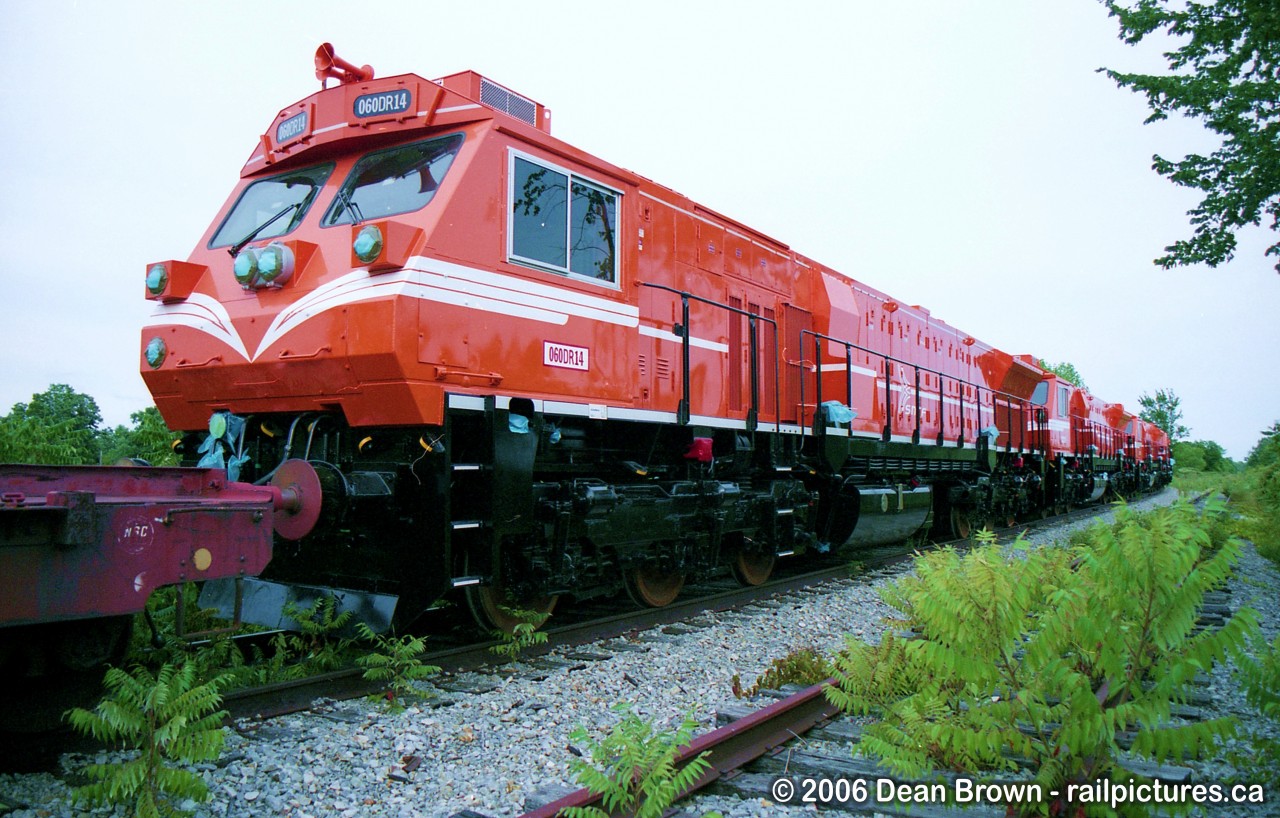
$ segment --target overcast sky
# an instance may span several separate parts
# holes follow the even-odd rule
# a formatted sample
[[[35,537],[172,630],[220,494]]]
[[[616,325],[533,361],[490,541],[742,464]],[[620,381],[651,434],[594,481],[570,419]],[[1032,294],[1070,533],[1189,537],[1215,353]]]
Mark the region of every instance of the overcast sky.
[[[311,60],[318,44],[330,40],[340,56],[384,75],[413,72],[430,79],[471,68],[552,108],[554,135],[671,188],[1012,353],[1074,363],[1095,395],[1137,410],[1139,395],[1167,387],[1179,395],[1192,438],[1216,440],[1240,460],[1280,413],[1277,367],[1279,277],[1261,253],[1271,234],[1259,228],[1244,235],[1234,263],[1164,272],[1150,263],[1172,241],[1190,234],[1185,213],[1197,200],[1151,171],[1151,155],[1213,150],[1214,143],[1197,123],[1144,124],[1146,102],[1095,72],[1099,66],[1160,71],[1159,49],[1125,47],[1100,3],[1087,0],[764,2],[319,2],[116,3],[9,0],[0,37],[0,149],[7,181],[0,202],[0,412],[59,381],[93,396],[112,426],[151,402],[137,371],[139,330],[149,311],[142,286],[147,262],[187,257],[236,182],[239,169],[278,110],[318,89]]]

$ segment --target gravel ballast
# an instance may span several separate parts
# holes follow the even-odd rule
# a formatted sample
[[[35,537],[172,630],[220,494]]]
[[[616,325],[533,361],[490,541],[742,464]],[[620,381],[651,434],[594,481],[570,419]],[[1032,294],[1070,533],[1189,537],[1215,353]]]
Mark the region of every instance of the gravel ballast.
[[[835,583],[729,613],[699,615],[695,628],[647,631],[627,641],[615,640],[567,651],[552,662],[497,675],[467,674],[441,681],[433,699],[397,713],[365,700],[325,704],[313,711],[228,729],[222,760],[201,767],[213,798],[205,804],[183,804],[198,816],[313,816],[414,816],[442,818],[467,809],[492,816],[513,816],[576,788],[568,765],[576,752],[569,733],[585,724],[598,734],[621,717],[611,708],[625,702],[644,718],[672,727],[691,716],[701,732],[713,729],[716,708],[732,701],[732,676],[749,686],[774,660],[802,647],[830,653],[849,635],[877,639],[889,610],[877,595],[882,578],[871,582]],[[108,759],[106,752],[99,758],[65,757],[66,776],[0,774],[0,799],[19,818],[46,818],[113,814],[72,805],[67,777],[83,764]],[[1246,547],[1230,604],[1258,609],[1268,640],[1280,629],[1280,573]],[[786,814],[802,811],[759,800],[704,795],[687,808],[690,816],[716,809],[729,818]],[[1216,705],[1240,716],[1250,731],[1265,725],[1247,705],[1226,669],[1216,669],[1211,689]],[[1218,780],[1234,771],[1219,761],[1199,766],[1198,780]],[[1169,490],[1134,506],[1171,502],[1175,494]],[[1069,529],[1055,526],[1052,539],[1066,538]],[[610,656],[599,660],[568,657],[584,653]],[[1235,815],[1266,815],[1266,811],[1240,811]]]

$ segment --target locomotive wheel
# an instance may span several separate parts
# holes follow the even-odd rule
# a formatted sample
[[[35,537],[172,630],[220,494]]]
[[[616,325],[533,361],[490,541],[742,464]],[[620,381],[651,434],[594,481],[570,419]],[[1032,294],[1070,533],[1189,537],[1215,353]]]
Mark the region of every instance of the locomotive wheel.
[[[973,526],[969,512],[959,509],[951,508],[951,529],[954,537],[960,539],[968,539],[971,535]]]
[[[514,600],[501,585],[482,585],[469,587],[466,592],[467,603],[476,621],[482,628],[502,631],[509,634],[514,633],[516,626],[528,622],[538,629],[544,624],[558,602],[558,595],[548,595],[522,600]]]
[[[685,574],[677,572],[664,572],[649,566],[641,566],[627,571],[624,578],[627,592],[634,602],[645,607],[662,607],[668,605],[677,597],[685,582]]]
[[[758,586],[764,583],[771,575],[776,562],[776,555],[770,552],[740,550],[735,558],[732,567],[735,578],[744,586]]]

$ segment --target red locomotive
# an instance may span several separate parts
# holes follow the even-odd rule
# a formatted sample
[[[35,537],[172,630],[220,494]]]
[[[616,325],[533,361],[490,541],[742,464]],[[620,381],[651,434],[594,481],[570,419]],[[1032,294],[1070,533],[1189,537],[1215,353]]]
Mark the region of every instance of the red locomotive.
[[[744,582],[763,582],[780,555],[869,545],[915,536],[938,518],[962,533],[976,523],[1052,510],[1168,479],[1168,445],[1144,424],[1041,371],[1030,356],[1011,356],[694,201],[553,138],[546,107],[470,71],[431,81],[411,74],[382,78],[337,59],[326,43],[315,55],[322,90],[282,110],[259,139],[232,194],[189,260],[156,263],[147,270],[147,295],[157,306],[142,336],[142,373],[164,417],[173,428],[197,430],[218,412],[245,418],[244,433],[219,445],[258,480],[288,459],[308,463],[323,497],[312,528],[279,545],[257,593],[273,607],[300,588],[332,588],[376,621],[409,620],[452,588],[464,587],[479,617],[494,625],[512,624],[506,606],[548,610],[561,593],[587,598],[625,588],[643,605],[665,605],[689,577],[729,565]]]
[[[795,252],[787,245],[550,136],[550,112],[540,104],[471,71],[431,81],[411,74],[383,78],[339,60],[326,43],[315,54],[321,90],[282,110],[257,141],[235,188],[190,257],[148,266],[144,293],[156,306],[140,340],[142,374],[168,425],[186,431],[182,450],[189,463],[228,469],[232,479],[291,488],[265,577],[244,587],[245,617],[275,625],[286,599],[329,592],[376,627],[410,621],[454,588],[461,588],[481,621],[509,628],[519,608],[548,612],[562,593],[581,599],[626,590],[643,605],[673,600],[687,578],[729,568],[746,584],[765,581],[779,556],[862,547],[926,534],[933,522],[963,534],[976,524],[1043,513],[1169,480],[1168,441],[1152,426],[1045,373],[1030,356],[1006,354],[931,315]],[[205,592],[232,608],[230,593],[209,582]]]

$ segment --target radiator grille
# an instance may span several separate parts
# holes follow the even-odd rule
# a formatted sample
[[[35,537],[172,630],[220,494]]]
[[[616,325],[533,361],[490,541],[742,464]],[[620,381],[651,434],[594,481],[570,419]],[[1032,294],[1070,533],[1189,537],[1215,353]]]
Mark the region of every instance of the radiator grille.
[[[480,98],[481,103],[496,110],[504,112],[517,118],[535,127],[537,126],[536,115],[536,104],[530,100],[482,78]]]

